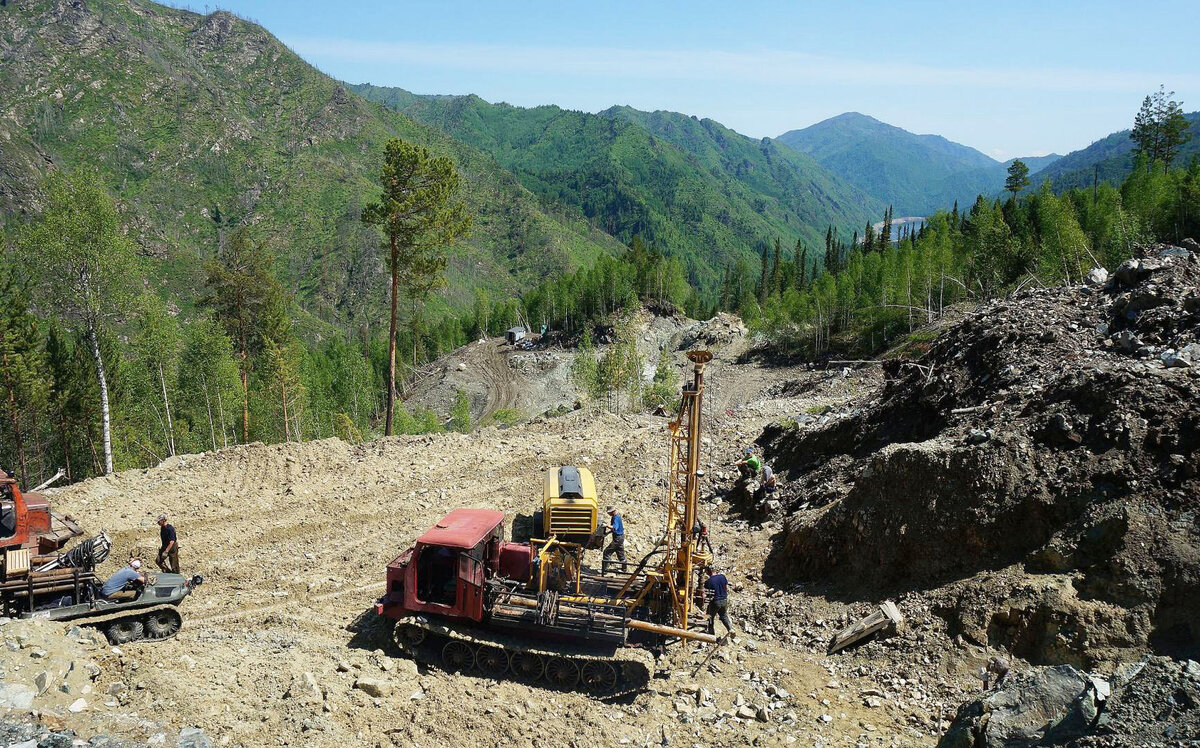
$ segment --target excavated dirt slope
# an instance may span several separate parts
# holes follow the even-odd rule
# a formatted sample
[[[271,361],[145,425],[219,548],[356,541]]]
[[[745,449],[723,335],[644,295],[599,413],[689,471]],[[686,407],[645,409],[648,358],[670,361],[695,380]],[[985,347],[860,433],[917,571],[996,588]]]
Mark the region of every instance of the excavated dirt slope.
[[[1200,546],[1196,522],[1200,499],[1200,264],[1194,253],[1161,246],[1122,266],[1106,284],[1094,275],[1091,285],[1026,291],[984,306],[941,336],[920,360],[888,363],[886,384],[874,399],[826,425],[768,429],[769,452],[790,480],[782,492],[791,516],[770,565],[778,580],[844,580],[838,594],[851,598],[922,589],[953,635],[961,634],[969,641],[1003,648],[1036,663],[1091,666],[1139,657],[1145,652],[1200,657]]]
[[[706,650],[675,648],[663,661],[649,691],[613,702],[417,666],[388,648],[387,631],[368,611],[383,587],[384,566],[420,533],[454,506],[495,507],[512,513],[527,512],[539,501],[542,471],[561,464],[582,463],[595,471],[602,497],[623,506],[633,556],[646,551],[662,529],[661,486],[666,467],[665,419],[581,411],[508,429],[486,428],[474,434],[390,438],[355,446],[336,440],[271,446],[253,445],[169,460],[155,469],[124,472],[51,492],[57,510],[73,513],[91,532],[110,531],[115,551],[100,573],[112,573],[131,548],[153,549],[157,543],[156,513],[166,512],[179,530],[184,573],[202,573],[207,581],[183,606],[185,626],[175,639],[135,644],[89,656],[100,665],[81,712],[68,712],[60,700],[32,705],[39,719],[75,730],[84,738],[100,733],[145,742],[200,727],[217,745],[661,745],[665,737],[676,744],[927,743],[959,697],[978,658],[969,653],[945,673],[902,664],[880,669],[868,658],[825,659],[828,635],[864,609],[805,599],[760,583],[763,553],[778,526],[749,525],[721,499],[730,482],[727,463],[771,419],[826,407],[842,407],[862,386],[856,378],[816,373],[804,397],[770,397],[765,394],[788,373],[734,363],[746,343],[734,335],[708,370],[705,509],[717,551],[733,582],[738,637],[705,660]],[[0,666],[25,678],[29,651],[0,648]],[[0,639],[16,631],[12,623],[0,625]],[[930,616],[913,607],[914,623]]]
[[[154,469],[122,473],[50,492],[58,510],[73,513],[91,531],[109,530],[116,548],[102,573],[112,572],[130,549],[156,546],[155,515],[164,510],[179,528],[184,572],[205,574],[206,584],[184,604],[185,626],[175,639],[69,654],[100,669],[87,671],[92,697],[75,713],[65,695],[0,714],[0,720],[35,718],[48,726],[159,744],[200,729],[218,745],[843,745],[928,745],[942,736],[958,706],[980,690],[976,671],[1000,648],[1036,662],[1109,663],[1151,650],[1188,653],[1195,645],[1197,381],[1192,368],[1172,366],[1196,337],[1196,261],[1174,256],[1130,268],[1109,288],[1040,290],[992,305],[950,327],[922,360],[854,371],[771,368],[745,361],[747,342],[735,319],[685,324],[648,320],[643,343],[667,346],[682,369],[682,350],[700,344],[714,347],[705,407],[703,506],[720,562],[732,580],[736,638],[714,651],[676,647],[662,660],[647,692],[610,701],[420,667],[389,649],[386,626],[368,612],[383,586],[383,566],[444,513],[455,506],[495,507],[513,515],[536,507],[543,471],[572,462],[593,468],[603,500],[622,505],[635,558],[660,531],[667,446],[662,418],[582,410],[509,428],[345,444],[340,441],[241,447],[170,460]],[[781,510],[765,513],[742,502],[730,463],[765,430],[770,460],[784,472]],[[1152,716],[1130,699],[1107,727],[1115,735],[1166,735],[1178,721],[1171,688],[1144,689]],[[828,657],[831,635],[891,597],[906,618],[899,630]],[[37,673],[15,623],[0,624],[0,669],[24,683]]]

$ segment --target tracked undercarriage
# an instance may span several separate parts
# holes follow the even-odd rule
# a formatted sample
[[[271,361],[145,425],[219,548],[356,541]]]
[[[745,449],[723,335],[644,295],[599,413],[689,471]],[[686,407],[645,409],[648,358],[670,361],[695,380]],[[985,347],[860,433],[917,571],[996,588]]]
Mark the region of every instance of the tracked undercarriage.
[[[400,651],[421,662],[456,672],[476,672],[486,677],[511,679],[566,690],[580,688],[596,695],[617,695],[646,688],[653,671],[654,659],[646,649],[574,642],[538,641],[527,636],[506,634],[492,629],[451,625],[418,615],[398,621],[393,632],[394,641]]]
[[[75,585],[64,597],[57,593],[49,593],[36,596],[34,609],[18,613],[21,618],[37,618],[69,622],[102,631],[110,642],[115,645],[142,640],[161,640],[176,636],[182,625],[182,617],[176,607],[204,580],[197,575],[188,580],[179,574],[164,573],[159,575],[147,574],[147,582],[140,590],[118,594],[114,599],[99,598],[95,593],[94,579]]]

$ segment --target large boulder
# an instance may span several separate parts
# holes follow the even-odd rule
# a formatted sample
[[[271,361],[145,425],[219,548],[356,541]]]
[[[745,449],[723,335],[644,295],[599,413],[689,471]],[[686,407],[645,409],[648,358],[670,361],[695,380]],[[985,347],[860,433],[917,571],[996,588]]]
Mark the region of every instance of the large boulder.
[[[950,728],[938,744],[944,748],[1008,748],[1049,744],[1060,744],[1086,735],[1096,723],[1109,692],[1107,682],[1087,675],[1068,665],[1040,669],[1031,676],[1013,679],[1003,688],[969,702],[960,707]]]

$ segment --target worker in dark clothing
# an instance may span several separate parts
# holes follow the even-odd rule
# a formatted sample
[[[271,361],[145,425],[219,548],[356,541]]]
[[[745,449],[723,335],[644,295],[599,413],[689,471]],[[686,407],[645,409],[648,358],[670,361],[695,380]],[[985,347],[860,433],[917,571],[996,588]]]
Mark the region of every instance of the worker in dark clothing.
[[[160,527],[160,549],[157,560],[157,564],[163,572],[172,573],[179,573],[179,556],[177,534],[173,525],[169,524],[165,515],[158,515],[157,522]]]
[[[610,531],[612,538],[608,546],[604,549],[602,559],[602,573],[606,573],[609,563],[609,557],[615,555],[623,571],[626,559],[624,547],[624,541],[625,533],[622,519],[615,506],[610,506],[606,509],[610,517]]]
[[[708,606],[708,630],[709,634],[715,634],[715,621],[718,616],[727,631],[727,636],[732,635],[733,631],[728,612],[728,581],[724,574],[718,573],[711,566],[706,568],[707,579],[704,584],[704,589],[712,591],[713,597]]]
[[[715,554],[712,546],[707,526],[700,520],[696,520],[692,533],[695,547],[704,551],[705,547],[710,555]]]

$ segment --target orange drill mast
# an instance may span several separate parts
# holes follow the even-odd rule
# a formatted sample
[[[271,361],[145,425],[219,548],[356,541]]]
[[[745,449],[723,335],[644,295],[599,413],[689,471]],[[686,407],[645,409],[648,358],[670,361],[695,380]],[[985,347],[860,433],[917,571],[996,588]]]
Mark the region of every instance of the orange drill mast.
[[[693,381],[684,385],[679,412],[669,425],[670,437],[669,478],[667,499],[668,511],[666,530],[661,543],[666,548],[663,559],[658,568],[645,572],[647,583],[639,592],[633,606],[639,605],[649,596],[663,601],[659,613],[672,620],[676,627],[687,630],[695,596],[696,582],[695,571],[711,563],[711,554],[698,548],[699,535],[695,530],[698,523],[698,481],[700,474],[701,423],[704,367],[713,357],[708,351],[691,351],[686,355],[693,365]],[[618,600],[631,588],[632,576],[618,595]]]

